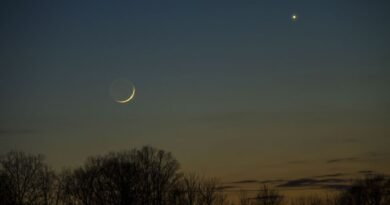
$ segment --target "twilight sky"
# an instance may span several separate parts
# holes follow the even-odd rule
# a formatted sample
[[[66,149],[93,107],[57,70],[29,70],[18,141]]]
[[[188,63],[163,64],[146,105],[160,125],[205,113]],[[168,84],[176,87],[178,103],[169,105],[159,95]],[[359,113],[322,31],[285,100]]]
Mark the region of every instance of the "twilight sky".
[[[386,0],[328,0],[286,1],[279,0],[193,1],[64,1],[22,1],[10,0],[0,2],[0,154],[13,149],[45,154],[49,163],[56,168],[81,164],[88,156],[148,145],[171,151],[181,163],[184,169],[220,177],[226,180],[283,178],[343,172],[355,173],[364,169],[390,173],[390,3]],[[130,79],[138,90],[135,99],[127,104],[116,103],[110,96],[110,84],[120,78]],[[293,13],[298,15],[298,21],[290,20]]]

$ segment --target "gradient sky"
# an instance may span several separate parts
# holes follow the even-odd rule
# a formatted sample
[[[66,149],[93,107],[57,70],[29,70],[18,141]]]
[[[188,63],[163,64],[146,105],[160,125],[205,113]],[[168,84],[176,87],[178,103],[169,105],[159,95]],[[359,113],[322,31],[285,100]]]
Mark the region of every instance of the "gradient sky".
[[[80,165],[88,156],[148,145],[171,151],[182,164],[183,169],[220,177],[226,180],[283,178],[342,172],[353,173],[362,170],[373,170],[385,173],[390,172],[390,6],[389,0],[328,0],[286,1],[279,0],[193,1],[62,1],[22,1],[10,0],[0,2],[0,154],[13,149],[45,154],[49,163],[56,168]],[[111,97],[109,92],[111,83],[118,78],[129,78],[137,88],[136,98],[128,104],[117,104]],[[299,19],[293,23],[290,16],[295,13]]]

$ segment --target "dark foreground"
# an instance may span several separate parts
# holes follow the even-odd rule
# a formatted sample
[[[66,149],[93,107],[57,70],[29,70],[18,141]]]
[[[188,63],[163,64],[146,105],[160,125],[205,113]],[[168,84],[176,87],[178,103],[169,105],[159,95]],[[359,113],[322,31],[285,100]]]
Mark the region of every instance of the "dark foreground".
[[[57,173],[48,166],[41,155],[33,155],[20,152],[10,152],[2,156],[0,160],[0,205],[230,205],[234,204],[241,205],[282,205],[286,204],[295,205],[390,205],[390,179],[384,176],[374,175],[368,175],[364,178],[355,180],[350,186],[333,195],[325,197],[305,197],[294,199],[289,199],[281,194],[274,187],[264,185],[254,194],[250,194],[244,191],[239,192],[237,200],[231,201],[218,179],[201,177],[195,174],[183,174],[176,159],[168,152],[150,147],[143,148],[120,152],[115,152],[100,156],[90,157],[83,166],[75,169],[68,169]]]

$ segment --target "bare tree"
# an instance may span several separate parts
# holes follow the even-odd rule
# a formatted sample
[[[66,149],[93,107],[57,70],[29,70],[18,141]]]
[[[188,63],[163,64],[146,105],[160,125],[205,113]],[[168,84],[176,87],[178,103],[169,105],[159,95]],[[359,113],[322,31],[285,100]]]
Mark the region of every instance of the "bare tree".
[[[73,180],[72,171],[69,169],[65,169],[59,174],[57,179],[56,190],[55,190],[57,194],[56,203],[58,204],[69,205],[76,204],[76,199],[74,199],[74,195],[73,191],[74,187],[72,185]]]
[[[224,194],[223,187],[216,178],[206,178],[200,177],[195,174],[182,175],[179,171],[179,164],[169,152],[146,146],[140,149],[134,149],[127,151],[110,153],[105,155],[88,158],[83,166],[70,170],[64,170],[58,175],[45,164],[43,155],[33,155],[20,152],[10,152],[0,157],[0,205],[131,205],[229,205],[228,196]],[[331,197],[308,197],[293,201],[289,201],[291,205],[390,205],[390,179],[383,176],[370,175],[363,179],[354,181],[350,187],[341,193]],[[277,190],[265,185],[260,188],[255,197],[250,197],[247,192],[241,191],[239,197],[239,205],[280,205],[287,202]]]
[[[273,189],[266,185],[265,185],[261,188],[260,188],[254,200],[256,205],[278,205],[282,204],[283,198],[283,196],[275,189]]]
[[[55,197],[52,192],[55,176],[54,172],[45,164],[42,155],[34,155],[12,151],[1,157],[0,164],[1,186],[6,188],[5,193],[1,193],[0,195],[7,195],[2,197],[3,202],[19,205],[30,204],[42,204],[44,205],[55,204]]]
[[[12,190],[11,183],[10,184],[9,179],[4,173],[0,173],[0,204],[7,205],[15,204],[14,203],[13,199],[16,197],[12,196],[13,193],[10,191]]]
[[[199,204],[200,197],[199,196],[200,183],[200,179],[196,174],[192,173],[184,176],[182,182],[183,186],[183,190],[184,198],[183,205],[195,205]]]
[[[249,205],[253,204],[251,202],[251,198],[249,196],[247,191],[241,190],[240,189],[239,196],[239,205]]]
[[[229,202],[227,198],[227,195],[222,192],[218,192],[216,198],[215,202],[214,200],[214,205],[225,205],[229,204]]]
[[[179,167],[178,162],[174,159],[170,153],[150,147],[144,147],[139,150],[133,150],[116,153],[110,153],[106,155],[89,158],[83,167],[75,170],[62,177],[63,195],[63,200],[69,204],[74,201],[76,204],[93,205],[105,204],[120,205],[162,205],[169,204],[172,199],[172,194],[176,189],[176,185],[180,176],[178,172]]]
[[[175,187],[178,183],[181,175],[178,173],[179,167],[179,163],[173,157],[170,153],[150,147],[144,147],[139,150],[134,150],[134,154],[133,154],[135,166],[139,177],[139,187],[142,194],[141,199],[141,204],[162,205],[169,204],[170,192],[175,189]]]
[[[225,198],[220,191],[220,187],[219,182],[216,178],[205,178],[200,181],[199,188],[199,200],[201,205],[211,205],[219,203],[224,202]]]
[[[376,175],[368,175],[363,179],[357,180],[353,183],[351,187],[341,194],[340,199],[340,203],[347,205],[385,205],[389,204],[390,200],[390,180],[385,178],[384,176]]]

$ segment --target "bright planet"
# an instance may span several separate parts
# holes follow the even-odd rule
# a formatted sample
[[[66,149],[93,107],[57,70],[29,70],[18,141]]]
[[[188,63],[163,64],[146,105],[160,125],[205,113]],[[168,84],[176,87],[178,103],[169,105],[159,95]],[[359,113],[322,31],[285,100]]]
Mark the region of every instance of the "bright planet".
[[[296,14],[293,14],[291,17],[292,20],[295,21],[299,18],[298,17]]]

